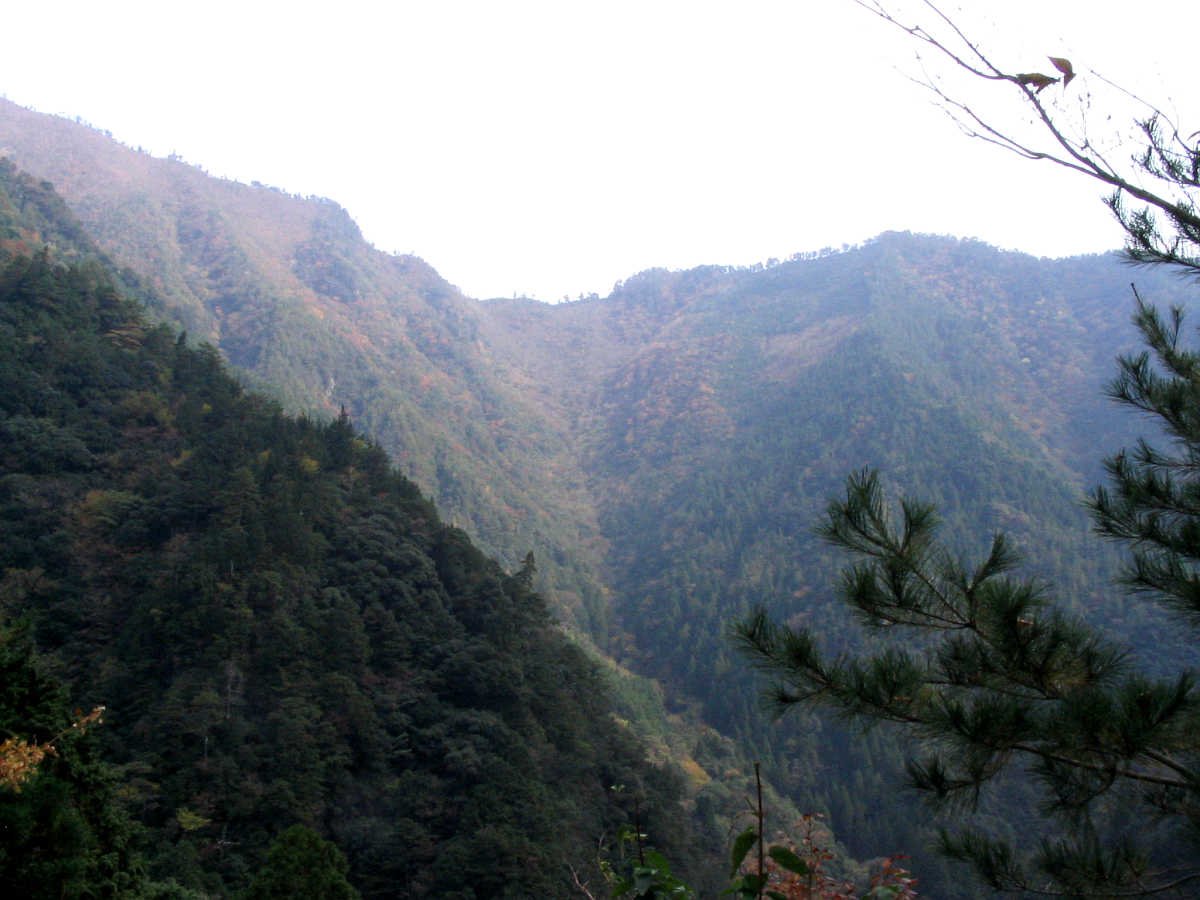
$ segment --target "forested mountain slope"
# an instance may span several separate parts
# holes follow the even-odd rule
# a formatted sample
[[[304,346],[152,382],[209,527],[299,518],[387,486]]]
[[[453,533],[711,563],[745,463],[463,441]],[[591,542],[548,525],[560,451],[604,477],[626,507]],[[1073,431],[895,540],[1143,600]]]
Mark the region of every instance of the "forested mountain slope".
[[[856,741],[815,716],[771,727],[756,703],[756,683],[728,646],[727,624],[759,603],[779,618],[816,625],[832,650],[856,648],[857,630],[832,597],[832,585],[844,562],[816,540],[811,530],[847,474],[867,466],[881,468],[893,489],[938,502],[954,546],[975,553],[997,529],[1009,533],[1066,607],[1105,620],[1124,641],[1187,653],[1158,618],[1125,604],[1110,583],[1115,554],[1090,535],[1081,491],[1099,477],[1099,452],[1128,443],[1141,423],[1119,414],[1101,395],[1117,350],[1134,350],[1129,281],[1135,273],[1143,291],[1162,300],[1181,299],[1185,284],[1128,271],[1114,256],[1046,262],[968,242],[894,234],[842,254],[800,259],[756,271],[709,269],[642,272],[607,298],[545,309],[518,300],[488,303],[491,329],[523,337],[528,377],[578,414],[577,438],[609,548],[606,569],[615,598],[608,649],[616,658],[696,697],[703,717],[787,778],[783,786],[803,809],[824,809],[854,854],[867,857],[902,845],[936,896],[971,896],[920,849],[930,837],[928,816],[900,791],[904,750],[884,732]],[[700,797],[718,807],[737,803],[714,783]],[[1020,819],[1020,798],[1015,794],[1003,817]]]
[[[496,347],[522,345],[502,377],[534,384],[543,404],[573,411],[575,440],[609,547],[605,572],[617,595],[615,618],[634,632],[632,641],[611,644],[615,654],[654,656],[656,642],[700,659],[726,658],[720,623],[753,600],[784,608],[820,597],[836,565],[809,537],[812,524],[845,475],[867,465],[882,468],[897,490],[938,499],[952,522],[969,523],[976,539],[1002,528],[1038,552],[1046,575],[1063,574],[1080,552],[1094,553],[1077,498],[1099,475],[1099,449],[1127,442],[1139,425],[1106,402],[1101,392],[1117,350],[1134,348],[1128,271],[1115,256],[1048,261],[949,239],[890,234],[849,252],[751,270],[650,271],[632,278],[606,298],[548,308],[528,301],[490,301],[485,332]],[[1180,298],[1183,285],[1159,277],[1143,280],[1142,289],[1162,299]],[[677,680],[696,667],[692,661],[672,658],[650,666],[657,675]],[[693,690],[703,696],[712,673],[704,666]],[[1106,589],[1103,580],[1076,572],[1094,590]]]
[[[1188,285],[1124,268],[1114,256],[1045,261],[949,238],[888,234],[857,248],[744,269],[653,270],[631,277],[606,297],[553,306],[526,300],[469,301],[419,260],[375,252],[335,204],[209,178],[196,169],[125,149],[89,128],[0,103],[0,150],[57,187],[105,252],[144,283],[157,312],[215,343],[256,384],[269,384],[290,408],[334,414],[342,403],[446,514],[512,568],[532,548],[551,608],[620,663],[662,680],[670,709],[689,712],[740,740],[736,753],[710,734],[686,731],[699,813],[720,820],[743,800],[733,784],[749,753],[764,760],[779,787],[805,808],[829,811],[837,833],[861,856],[918,849],[929,823],[893,788],[904,750],[882,731],[860,741],[817,719],[771,727],[754,702],[754,687],[724,639],[729,620],[761,602],[776,616],[820,623],[831,646],[853,646],[854,632],[829,595],[842,561],[812,538],[812,526],[849,471],[878,466],[893,488],[939,502],[957,547],[977,547],[995,530],[1009,531],[1067,606],[1097,614],[1127,639],[1173,650],[1159,623],[1126,606],[1108,583],[1113,554],[1089,536],[1080,492],[1099,478],[1099,456],[1131,441],[1141,423],[1117,413],[1101,396],[1116,352],[1135,349],[1129,281],[1160,305],[1183,299]],[[953,897],[957,888],[919,857],[937,896]]]
[[[480,337],[479,308],[417,257],[384,255],[367,244],[346,212],[331,201],[293,196],[271,188],[216,179],[180,161],[157,159],[130,149],[81,124],[32,112],[0,99],[0,155],[53,184],[96,243],[117,263],[146,278],[152,311],[187,331],[191,339],[213,342],[252,385],[268,388],[290,410],[332,416],[344,405],[359,428],[376,437],[406,473],[429,492],[444,516],[468,529],[487,551],[513,567],[532,549],[540,560],[539,582],[560,614],[588,629],[603,615],[602,588],[586,554],[566,551],[599,543],[595,522],[562,425],[520,388],[497,382],[492,373],[501,366]]]
[[[248,885],[272,840],[297,823],[329,836],[350,860],[350,881],[367,897],[567,896],[574,877],[597,881],[595,841],[632,818],[631,797],[640,797],[660,839],[686,865],[691,845],[678,778],[647,763],[645,747],[612,718],[610,694],[597,668],[557,630],[532,586],[533,561],[509,575],[441,519],[413,483],[393,469],[384,451],[358,435],[344,415],[327,422],[285,416],[276,402],[240,388],[211,347],[194,348],[120,296],[111,277],[46,186],[0,162],[0,603],[1,729],[37,742],[51,739],[69,705],[107,705],[106,720],[18,791],[0,790],[0,892],[13,897],[150,896],[225,896]],[[39,655],[21,641],[32,630]]]

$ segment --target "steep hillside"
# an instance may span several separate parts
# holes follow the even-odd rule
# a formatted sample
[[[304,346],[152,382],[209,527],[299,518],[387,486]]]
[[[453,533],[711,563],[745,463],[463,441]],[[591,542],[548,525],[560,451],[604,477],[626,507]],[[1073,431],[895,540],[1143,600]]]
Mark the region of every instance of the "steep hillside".
[[[0,155],[53,184],[106,255],[145,278],[154,312],[187,331],[192,340],[212,341],[251,384],[269,389],[289,410],[335,416],[344,406],[359,428],[376,437],[408,475],[429,492],[445,516],[469,530],[489,553],[514,566],[532,549],[542,561],[539,582],[560,614],[587,630],[603,626],[603,590],[586,554],[574,550],[600,542],[590,504],[567,443],[567,429],[532,397],[495,379],[494,370],[504,365],[480,339],[479,308],[416,257],[386,255],[367,245],[346,211],[326,200],[291,196],[274,189],[216,179],[177,160],[156,159],[120,145],[102,133],[77,123],[35,113],[0,99]]]
[[[726,643],[727,623],[759,603],[781,618],[817,625],[833,649],[852,649],[860,638],[846,614],[829,598],[842,561],[816,540],[811,529],[847,474],[866,466],[881,468],[893,489],[938,502],[955,546],[976,553],[994,530],[1008,531],[1068,608],[1105,619],[1124,640],[1186,653],[1161,620],[1125,604],[1109,585],[1115,554],[1090,536],[1080,493],[1098,477],[1100,449],[1127,444],[1140,423],[1118,413],[1101,395],[1116,351],[1134,349],[1128,271],[1113,257],[1046,262],[950,239],[886,235],[866,246],[837,256],[800,259],[757,271],[648,272],[631,279],[607,298],[545,310],[515,300],[487,304],[493,343],[523,336],[525,376],[548,395],[544,402],[575,410],[577,440],[608,546],[605,569],[614,594],[609,652],[629,666],[683,690],[703,717],[786,778],[782,786],[802,808],[825,810],[853,853],[866,857],[899,845],[912,854],[935,896],[957,896],[964,889],[922,849],[931,838],[929,817],[893,788],[902,781],[903,750],[885,733],[851,741],[839,728],[812,718],[770,726],[756,705],[757,686]],[[1143,291],[1165,302],[1182,299],[1184,285],[1161,278],[1139,278]],[[723,809],[736,802],[717,781],[701,789],[701,804]],[[1021,808],[1015,793],[1007,817]]]
[[[636,660],[661,642],[671,655],[651,667],[658,676],[675,681],[696,665],[677,656],[723,659],[721,624],[752,600],[778,605],[821,594],[836,566],[809,537],[809,529],[846,474],[867,465],[883,469],[896,489],[938,499],[952,522],[972,525],[963,542],[1003,528],[1037,551],[1045,574],[1063,576],[1084,547],[1094,556],[1077,498],[1099,475],[1099,449],[1127,443],[1138,423],[1118,413],[1101,395],[1116,351],[1134,348],[1128,272],[1114,256],[1049,262],[950,239],[887,235],[855,251],[822,258],[803,258],[759,271],[710,268],[678,273],[651,271],[630,279],[609,298],[546,308],[522,300],[487,303],[485,333],[493,347],[522,346],[500,377],[534,386],[541,404],[573,414],[573,433],[609,548],[605,570],[616,597],[614,616],[633,638],[611,648]],[[1181,298],[1180,284],[1157,277],[1143,280],[1141,289],[1163,301]],[[702,665],[692,690],[703,695],[711,670]],[[1105,582],[1076,572],[1096,592]],[[679,630],[704,637],[678,643]]]
[[[327,834],[348,857],[350,881],[367,897],[567,896],[575,874],[599,883],[594,844],[631,818],[630,797],[640,797],[660,842],[685,864],[691,854],[678,777],[647,763],[647,751],[612,715],[611,697],[597,668],[555,628],[532,586],[533,558],[511,575],[483,556],[462,531],[444,524],[419,490],[341,416],[327,424],[284,416],[275,402],[240,388],[210,347],[193,349],[120,296],[104,266],[76,246],[63,251],[79,260],[66,266],[44,245],[32,257],[0,251],[0,584],[0,666],[6,671],[0,713],[4,735],[48,741],[69,705],[109,707],[86,753],[75,746],[19,791],[0,790],[0,884],[8,897],[124,896],[229,897],[249,884],[272,839],[297,822]],[[0,167],[0,223],[32,246],[73,232],[13,215],[22,208],[55,213],[41,184]],[[15,637],[31,629],[45,655],[36,664]]]

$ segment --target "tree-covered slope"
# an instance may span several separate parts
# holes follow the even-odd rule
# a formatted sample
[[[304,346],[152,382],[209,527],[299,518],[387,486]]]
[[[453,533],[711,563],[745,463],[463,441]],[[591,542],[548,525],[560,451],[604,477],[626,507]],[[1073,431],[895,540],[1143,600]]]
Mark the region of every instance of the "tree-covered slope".
[[[276,189],[217,179],[176,159],[158,159],[123,146],[86,125],[39,114],[0,99],[0,154],[54,186],[104,254],[145,279],[151,312],[217,347],[251,385],[268,389],[290,411],[331,417],[345,406],[360,429],[376,438],[403,470],[429,493],[445,517],[467,529],[487,551],[513,567],[532,549],[542,561],[538,581],[559,614],[584,628],[598,627],[603,615],[603,588],[586,555],[574,550],[600,540],[563,426],[529,394],[494,377],[505,364],[480,337],[479,308],[417,257],[385,255],[368,245],[347,213],[331,201],[289,195]]]
[[[192,348],[166,326],[155,326],[117,292],[103,264],[85,257],[67,266],[45,247],[28,256],[5,252],[0,268],[0,564],[4,618],[27,621],[68,686],[72,704],[108,706],[105,723],[93,733],[121,786],[114,808],[140,824],[141,876],[220,896],[247,886],[275,837],[297,822],[328,835],[350,860],[350,880],[364,896],[566,896],[572,870],[595,879],[595,842],[631,817],[627,798],[636,792],[651,811],[661,842],[688,857],[677,781],[645,762],[645,749],[612,718],[608,691],[596,668],[554,627],[532,586],[533,560],[509,575],[438,517],[432,506],[376,445],[358,436],[345,415],[328,422],[285,416],[277,403],[239,387],[211,347]],[[27,207],[43,188],[6,168],[0,181],[0,210]],[[46,875],[45,896],[82,896],[108,888]],[[0,794],[6,821],[41,791]],[[4,707],[4,727],[37,735],[42,721],[24,721]],[[26,243],[39,242],[39,225],[21,225]]]
[[[1066,607],[1099,616],[1123,640],[1184,652],[1160,620],[1124,603],[1110,583],[1114,554],[1089,535],[1081,494],[1098,468],[1099,449],[1125,444],[1140,423],[1114,413],[1101,396],[1114,351],[1136,342],[1128,323],[1130,273],[1111,257],[1046,262],[950,239],[889,235],[854,251],[755,270],[703,269],[680,273],[648,272],[626,282],[611,297],[538,312],[511,300],[490,303],[496,329],[517,321],[531,362],[561,371],[540,381],[543,390],[563,384],[559,402],[578,404],[578,436],[608,547],[606,568],[614,596],[610,652],[636,670],[649,673],[697,700],[704,718],[762,759],[801,808],[824,809],[855,855],[868,856],[899,847],[914,855],[929,887],[943,897],[961,889],[922,848],[932,836],[929,817],[895,786],[902,778],[903,748],[883,731],[859,741],[815,717],[772,726],[756,704],[757,688],[727,643],[727,624],[760,603],[781,619],[813,625],[833,651],[857,647],[851,622],[831,597],[843,561],[818,541],[811,529],[848,474],[868,466],[882,470],[892,489],[938,502],[958,550],[978,550],[997,529],[1010,533],[1036,573],[1054,584]],[[1139,279],[1143,290],[1164,299],[1180,297],[1181,285],[1163,278]],[[701,789],[701,806],[737,804],[716,781]]]
[[[575,412],[575,435],[608,546],[606,573],[614,590],[614,618],[633,632],[627,651],[670,681],[696,670],[711,683],[709,660],[725,658],[721,623],[751,601],[808,612],[837,568],[811,537],[810,526],[848,473],[868,465],[882,469],[898,490],[937,498],[951,521],[975,523],[964,543],[1007,529],[1037,555],[1044,574],[1070,575],[1080,587],[1079,605],[1107,586],[1093,571],[1079,494],[1098,472],[1097,448],[1120,445],[1138,424],[1106,405],[1102,392],[1115,348],[1131,347],[1129,274],[1113,256],[1048,262],[949,239],[887,235],[857,250],[754,270],[702,269],[679,273],[651,271],[629,280],[609,298],[540,309],[516,300],[487,303],[489,333],[497,346],[521,334],[523,372],[548,399]],[[1159,277],[1143,281],[1143,289],[1165,298],[1178,297],[1182,286]]]

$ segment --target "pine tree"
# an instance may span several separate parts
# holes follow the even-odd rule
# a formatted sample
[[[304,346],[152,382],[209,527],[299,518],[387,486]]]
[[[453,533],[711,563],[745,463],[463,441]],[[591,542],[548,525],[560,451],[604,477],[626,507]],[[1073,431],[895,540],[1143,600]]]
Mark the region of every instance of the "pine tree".
[[[970,565],[955,558],[939,540],[937,512],[929,505],[907,499],[891,506],[874,471],[850,477],[845,498],[831,503],[819,533],[857,559],[843,574],[839,593],[885,647],[868,658],[825,658],[812,633],[775,624],[760,610],[734,628],[734,638],[752,661],[775,680],[769,696],[778,711],[802,704],[832,709],[854,720],[898,722],[919,737],[919,753],[907,766],[912,784],[937,801],[974,803],[1007,772],[1023,769],[1041,791],[1042,809],[1058,835],[1018,849],[977,829],[942,834],[943,852],[971,864],[983,882],[994,889],[1030,895],[1195,897],[1200,891],[1200,697],[1191,670],[1155,679],[1138,670],[1133,652],[1103,635],[1099,627],[1057,611],[1043,585],[1015,574],[1018,559],[1003,536],[996,536],[984,558]],[[1184,313],[1175,307],[1165,315],[1136,295],[1135,321],[1147,349],[1139,355],[1121,358],[1110,396],[1148,415],[1167,438],[1165,449],[1147,438],[1105,460],[1111,485],[1094,490],[1090,503],[1097,533],[1130,546],[1126,585],[1194,628],[1200,627],[1200,353],[1183,342]],[[1019,102],[1033,108],[1044,144],[982,119],[971,102],[948,95],[940,81],[929,85],[968,132],[1031,159],[1048,160],[1101,181],[1114,191],[1105,201],[1127,233],[1127,259],[1138,265],[1165,265],[1188,275],[1200,274],[1200,144],[1153,106],[1136,127],[1144,143],[1130,169],[1115,165],[1060,125],[1058,101],[1024,76],[1002,70],[937,7],[932,28],[902,24],[879,4],[860,3],[990,87],[1016,84]]]

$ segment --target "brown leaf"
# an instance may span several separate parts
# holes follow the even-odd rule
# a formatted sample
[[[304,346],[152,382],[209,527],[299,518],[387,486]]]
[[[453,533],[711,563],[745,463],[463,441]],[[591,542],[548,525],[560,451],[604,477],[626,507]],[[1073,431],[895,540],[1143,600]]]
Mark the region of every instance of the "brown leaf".
[[[1048,58],[1063,77],[1062,81],[1064,88],[1068,85],[1075,75],[1071,62],[1064,58],[1052,56]]]

